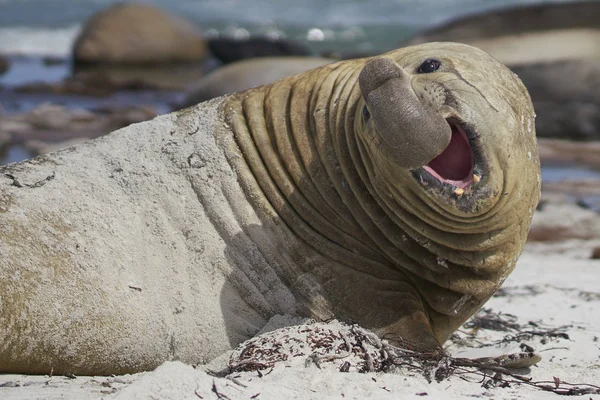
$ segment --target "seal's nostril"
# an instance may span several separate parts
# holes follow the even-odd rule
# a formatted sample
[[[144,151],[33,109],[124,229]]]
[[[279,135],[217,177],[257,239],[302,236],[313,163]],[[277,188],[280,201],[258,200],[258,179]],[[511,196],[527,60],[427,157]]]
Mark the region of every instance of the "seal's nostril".
[[[364,105],[362,112],[363,118],[365,123],[369,121],[370,117],[370,113],[366,105]]]

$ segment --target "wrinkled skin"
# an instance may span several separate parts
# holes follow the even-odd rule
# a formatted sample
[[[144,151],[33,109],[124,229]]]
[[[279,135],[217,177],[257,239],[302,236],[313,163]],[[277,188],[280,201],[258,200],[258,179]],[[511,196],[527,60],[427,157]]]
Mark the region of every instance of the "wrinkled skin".
[[[241,179],[254,207],[269,210],[285,222],[280,239],[299,237],[323,256],[319,268],[310,271],[316,282],[309,288],[294,286],[296,295],[306,306],[304,314],[319,318],[337,317],[349,319],[422,348],[437,348],[496,291],[513,269],[524,245],[532,214],[539,199],[540,175],[534,128],[534,112],[526,90],[515,74],[481,51],[462,44],[432,43],[396,50],[372,59],[363,59],[334,64],[234,96],[223,109],[235,135],[235,145],[231,144],[229,158],[239,171],[250,170],[252,175]],[[471,154],[467,165],[458,167],[459,177],[437,179],[426,165],[444,151],[454,132],[462,132]],[[427,59],[439,61],[438,69],[430,73],[418,72]],[[296,282],[301,271],[279,270],[285,281]]]

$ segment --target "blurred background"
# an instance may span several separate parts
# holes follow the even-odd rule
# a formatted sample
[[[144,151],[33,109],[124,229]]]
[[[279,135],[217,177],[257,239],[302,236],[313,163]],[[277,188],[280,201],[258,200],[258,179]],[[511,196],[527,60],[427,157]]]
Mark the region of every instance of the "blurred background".
[[[393,47],[398,41],[419,30],[448,21],[460,15],[518,5],[542,3],[540,1],[522,0],[304,0],[138,0],[139,3],[147,3],[183,17],[196,24],[206,36],[222,35],[243,38],[253,35],[265,35],[305,41],[315,50],[339,49],[349,51],[369,51]],[[119,1],[113,0],[0,0],[0,54],[27,54],[68,57],[74,40],[86,19],[97,12]]]
[[[543,167],[544,195],[539,210],[548,204],[574,204],[583,215],[558,221],[536,233],[534,223],[531,240],[579,239],[600,238],[600,120],[600,1],[450,0],[152,0],[122,3],[112,0],[0,0],[0,165],[20,161],[111,132],[116,129],[227,93],[267,83],[332,61],[378,54],[404,45],[429,41],[460,41],[483,48],[518,74],[530,91],[537,113],[536,125]]]

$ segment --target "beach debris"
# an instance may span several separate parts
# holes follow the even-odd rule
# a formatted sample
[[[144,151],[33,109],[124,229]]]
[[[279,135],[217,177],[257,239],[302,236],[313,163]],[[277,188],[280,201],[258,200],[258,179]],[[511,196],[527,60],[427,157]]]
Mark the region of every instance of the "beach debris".
[[[453,356],[442,350],[421,350],[399,337],[385,336],[381,338],[372,332],[357,325],[348,325],[335,320],[327,322],[315,322],[283,328],[260,335],[239,345],[231,355],[229,364],[225,370],[213,373],[216,377],[234,374],[237,379],[243,382],[245,372],[266,370],[270,372],[279,367],[332,369],[344,373],[352,372],[365,373],[400,373],[404,375],[421,376],[429,382],[440,382],[456,376],[469,381],[469,375],[484,378],[472,381],[486,388],[505,388],[517,385],[525,385],[542,390],[565,395],[580,394],[600,394],[600,386],[584,383],[574,384],[562,381],[559,377],[548,381],[535,381],[528,375],[530,367],[542,360],[532,345],[522,342],[536,337],[544,339],[568,340],[569,336],[564,331],[565,327],[543,329],[540,325],[533,322],[521,324],[514,315],[497,313],[490,309],[484,309],[458,331],[473,343],[481,343],[469,347],[485,347],[489,345],[474,338],[481,331],[493,331],[510,332],[500,343],[515,342],[520,344],[520,352],[492,357],[469,358]]]

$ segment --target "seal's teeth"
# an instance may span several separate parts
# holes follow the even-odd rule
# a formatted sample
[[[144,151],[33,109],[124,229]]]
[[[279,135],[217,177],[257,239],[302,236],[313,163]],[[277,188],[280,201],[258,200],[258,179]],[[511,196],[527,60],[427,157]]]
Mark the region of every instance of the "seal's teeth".
[[[460,188],[456,188],[453,192],[455,192],[453,193],[460,197],[461,196],[464,194],[464,189]]]
[[[475,174],[473,176],[473,183],[478,183],[480,181],[481,177]]]

